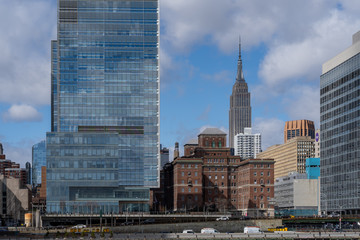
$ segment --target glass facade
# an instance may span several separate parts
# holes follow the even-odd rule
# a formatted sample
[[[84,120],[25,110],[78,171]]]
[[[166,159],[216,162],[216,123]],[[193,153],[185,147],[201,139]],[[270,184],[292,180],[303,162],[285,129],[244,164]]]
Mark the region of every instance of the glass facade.
[[[159,151],[159,22],[158,0],[58,0],[58,39],[52,42],[52,132],[47,134],[47,198],[48,212],[92,212],[101,210],[113,212],[135,210],[146,211],[149,194],[149,187],[158,187],[160,156]]]
[[[318,179],[320,176],[320,158],[307,158],[306,161],[306,170],[307,178],[310,179]]]
[[[360,171],[359,133],[360,125],[360,53],[357,54],[339,64],[322,75],[320,84],[321,90],[321,97],[320,101],[321,105],[321,149],[321,209],[327,209],[328,212],[343,210],[349,214],[359,212],[360,206],[360,183],[359,185]]]
[[[42,166],[46,166],[46,147],[45,140],[33,145],[32,150],[32,184],[35,186],[39,184],[41,184],[41,168]]]

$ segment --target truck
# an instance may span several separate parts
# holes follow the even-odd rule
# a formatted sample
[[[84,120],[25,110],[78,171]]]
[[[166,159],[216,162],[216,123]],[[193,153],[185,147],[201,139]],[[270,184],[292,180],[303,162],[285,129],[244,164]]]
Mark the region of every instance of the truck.
[[[213,234],[214,233],[218,233],[220,232],[213,228],[203,228],[202,230],[201,228],[201,233]]]
[[[260,233],[260,227],[256,226],[248,226],[244,227],[244,233]]]

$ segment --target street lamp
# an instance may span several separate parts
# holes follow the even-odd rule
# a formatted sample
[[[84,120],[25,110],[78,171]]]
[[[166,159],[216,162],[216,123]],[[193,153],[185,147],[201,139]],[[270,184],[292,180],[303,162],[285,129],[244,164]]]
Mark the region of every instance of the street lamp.
[[[244,202],[244,195],[242,195],[242,215],[245,216]]]
[[[342,210],[343,206],[341,205],[339,205],[340,212],[339,219],[339,228],[341,232],[342,230]]]
[[[325,201],[324,199],[325,203],[325,214],[327,217],[327,195],[325,193],[321,193],[322,196],[325,196]],[[320,202],[320,204],[321,204],[321,203]]]

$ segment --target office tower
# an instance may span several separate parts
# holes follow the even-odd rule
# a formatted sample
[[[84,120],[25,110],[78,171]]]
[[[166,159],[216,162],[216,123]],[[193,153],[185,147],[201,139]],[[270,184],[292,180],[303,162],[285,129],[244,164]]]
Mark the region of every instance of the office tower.
[[[264,151],[257,154],[257,158],[269,158],[275,160],[275,166],[274,175],[275,179],[280,177],[287,176],[291,172],[306,173],[306,158],[314,158],[314,139],[308,136],[302,137],[296,137],[291,139],[285,143],[271,146]]]
[[[27,184],[33,185],[32,184],[32,170],[30,162],[26,162],[25,167],[27,174],[27,178],[26,180]]]
[[[234,85],[233,84],[232,94],[230,97],[229,123],[229,144],[230,148],[234,148],[234,138],[236,134],[240,133],[244,133],[244,127],[251,127],[251,114],[250,95],[247,84],[245,81],[242,67],[241,50],[241,44],[239,44],[239,57],[238,61],[236,81]]]
[[[52,132],[47,133],[47,212],[85,213],[148,211],[149,191],[150,187],[158,187],[160,158],[159,149],[159,11],[158,0],[58,0],[58,31],[57,40],[52,41],[52,103]]]
[[[160,145],[160,169],[162,169],[165,165],[165,164],[169,162],[169,149],[165,147],[162,147],[162,145]]]
[[[353,36],[353,42],[351,46],[333,58],[323,64],[322,69],[322,74],[320,78],[320,104],[321,154],[321,209],[327,209],[326,212],[341,211],[345,214],[360,214],[360,186],[359,182],[360,170],[360,105],[360,32],[356,32]]]
[[[257,154],[262,151],[261,150],[261,135],[260,133],[252,134],[252,132],[251,128],[244,128],[244,133],[240,133],[236,135],[235,136],[234,143],[235,155],[245,159],[248,158],[256,158]]]
[[[315,133],[315,158],[320,158],[320,144],[321,140],[320,135],[320,129],[317,129]]]
[[[315,133],[314,122],[309,120],[295,120],[291,121],[287,121],[285,124],[284,131],[284,143],[285,143],[292,138],[300,136],[310,136],[313,140],[315,137]]]
[[[39,184],[41,184],[41,168],[42,166],[46,166],[46,147],[45,140],[33,145],[32,150],[32,184],[35,186]]]

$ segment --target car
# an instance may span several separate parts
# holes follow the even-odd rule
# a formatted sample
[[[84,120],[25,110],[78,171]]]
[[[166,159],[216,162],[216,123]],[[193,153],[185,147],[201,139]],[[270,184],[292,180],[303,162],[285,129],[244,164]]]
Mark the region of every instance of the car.
[[[86,228],[86,225],[82,224],[78,224],[74,226],[73,225],[72,229],[79,229]]]
[[[194,231],[190,229],[185,229],[187,230],[183,230],[183,233],[190,233],[194,234],[195,232]]]
[[[229,219],[230,218],[226,216],[222,216],[218,218],[216,218],[216,221],[228,221]]]
[[[214,233],[220,233],[220,232],[213,228],[203,228],[202,230],[201,228],[201,233],[211,234]]]
[[[46,225],[42,227],[44,230],[48,230],[55,229],[55,227],[51,225],[47,224],[49,225]]]
[[[67,227],[63,225],[59,225],[54,228],[58,229],[66,229]]]
[[[122,226],[133,225],[134,225],[134,222],[130,221],[126,221],[126,222],[121,223]]]
[[[148,224],[155,223],[155,219],[147,219],[143,221],[142,224]]]

